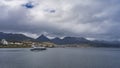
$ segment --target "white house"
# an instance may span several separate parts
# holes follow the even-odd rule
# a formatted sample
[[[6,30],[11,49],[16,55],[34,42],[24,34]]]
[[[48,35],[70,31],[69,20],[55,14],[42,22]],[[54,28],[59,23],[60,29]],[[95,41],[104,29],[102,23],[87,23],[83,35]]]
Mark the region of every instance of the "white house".
[[[1,42],[3,45],[8,45],[8,42],[4,39],[2,39]]]

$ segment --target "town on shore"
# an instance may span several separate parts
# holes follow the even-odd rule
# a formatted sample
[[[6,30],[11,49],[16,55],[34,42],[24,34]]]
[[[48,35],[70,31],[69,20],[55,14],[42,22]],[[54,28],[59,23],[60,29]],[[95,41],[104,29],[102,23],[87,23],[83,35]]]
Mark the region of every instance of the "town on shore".
[[[43,43],[39,42],[36,42],[28,41],[14,42],[10,42],[4,39],[3,38],[0,42],[0,48],[31,48],[33,44],[37,46],[35,47],[46,47],[51,48],[55,47],[55,44],[48,42],[41,42]]]
[[[3,38],[0,42],[0,48],[31,48],[33,44],[37,47],[41,47],[54,48],[64,48],[69,47],[82,48],[96,47],[101,47],[114,48],[120,48],[120,47],[119,43],[118,45],[116,44],[110,44],[106,43],[108,44],[96,43],[88,43],[74,44],[57,44],[50,42],[43,42],[29,41],[21,41],[17,42],[13,41],[12,43],[12,41],[8,41],[4,39]]]

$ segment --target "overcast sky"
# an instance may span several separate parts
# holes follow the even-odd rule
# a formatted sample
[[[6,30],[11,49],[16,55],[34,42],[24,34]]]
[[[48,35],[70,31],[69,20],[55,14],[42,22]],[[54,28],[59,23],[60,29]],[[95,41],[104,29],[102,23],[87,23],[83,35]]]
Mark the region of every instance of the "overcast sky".
[[[18,33],[22,33],[29,36],[33,37],[37,37],[38,35],[43,34],[51,36],[61,36],[59,37],[66,36],[76,36],[81,37],[81,36],[89,38],[108,39],[120,39],[120,0],[0,0],[0,32],[7,32]]]

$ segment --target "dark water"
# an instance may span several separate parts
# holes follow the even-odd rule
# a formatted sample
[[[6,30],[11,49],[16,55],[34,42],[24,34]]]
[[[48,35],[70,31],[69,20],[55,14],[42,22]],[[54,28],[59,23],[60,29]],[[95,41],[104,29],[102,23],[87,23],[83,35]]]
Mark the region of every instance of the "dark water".
[[[9,49],[0,49],[0,68],[120,68],[120,49],[116,48],[54,48],[48,49],[45,51],[35,51],[31,52],[29,48],[25,49],[24,48],[18,49],[13,49],[7,48]]]

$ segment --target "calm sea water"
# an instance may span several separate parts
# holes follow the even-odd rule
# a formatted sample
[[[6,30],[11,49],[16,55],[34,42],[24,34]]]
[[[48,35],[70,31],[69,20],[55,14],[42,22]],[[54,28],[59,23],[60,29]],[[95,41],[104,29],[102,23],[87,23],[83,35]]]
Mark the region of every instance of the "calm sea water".
[[[11,49],[13,48],[9,48],[5,49],[0,49],[0,68],[120,68],[120,49],[118,48],[51,48],[44,51],[30,51],[30,49],[28,48],[17,48]]]

